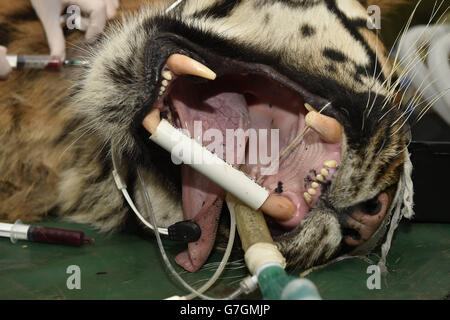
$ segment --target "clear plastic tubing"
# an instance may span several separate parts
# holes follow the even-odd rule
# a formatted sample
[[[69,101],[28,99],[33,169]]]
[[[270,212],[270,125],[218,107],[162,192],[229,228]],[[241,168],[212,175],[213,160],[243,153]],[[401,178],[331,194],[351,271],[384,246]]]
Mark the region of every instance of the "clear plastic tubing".
[[[163,246],[159,232],[156,232],[154,228],[153,230],[155,234],[160,252],[165,263],[169,270],[174,276],[191,294],[181,297],[174,296],[169,299],[178,299],[189,300],[198,296],[199,297],[206,300],[212,300],[216,299],[202,294],[207,290],[215,283],[220,276],[226,265],[230,256],[235,236],[235,224],[234,213],[230,211],[230,233],[226,250],[218,268],[214,274],[203,286],[196,290],[186,283],[176,271],[170,262],[167,256]],[[137,169],[138,180],[140,181],[142,191],[144,194],[146,208],[153,226],[157,226],[155,214],[152,207],[150,197],[139,169]],[[225,299],[233,298],[241,293],[241,289],[240,288]]]

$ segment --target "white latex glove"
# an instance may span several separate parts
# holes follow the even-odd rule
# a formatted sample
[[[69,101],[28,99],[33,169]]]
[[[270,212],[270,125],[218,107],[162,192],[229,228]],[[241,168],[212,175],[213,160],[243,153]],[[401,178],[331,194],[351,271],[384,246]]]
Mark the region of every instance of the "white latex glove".
[[[6,59],[6,56],[7,50],[4,46],[0,46],[0,79],[4,79],[8,76],[11,71],[12,70],[10,65]]]
[[[72,5],[76,5],[80,7],[81,11],[89,16],[85,38],[89,41],[102,32],[105,26],[107,19],[113,18],[119,5],[119,0],[30,0],[32,5],[41,21],[45,31],[50,50],[50,55],[58,57],[63,61],[65,58],[65,41],[60,21],[60,18],[63,8]]]

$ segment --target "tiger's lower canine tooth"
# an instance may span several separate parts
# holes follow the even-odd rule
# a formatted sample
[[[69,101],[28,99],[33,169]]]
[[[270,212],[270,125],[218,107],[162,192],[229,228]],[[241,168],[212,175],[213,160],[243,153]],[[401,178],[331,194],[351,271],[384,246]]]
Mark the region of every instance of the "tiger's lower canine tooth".
[[[187,56],[180,54],[172,54],[168,59],[166,63],[169,68],[174,74],[179,75],[192,75],[205,78],[210,80],[214,80],[216,78],[216,74],[210,69],[204,65],[197,61]]]
[[[342,125],[335,119],[325,115],[319,113],[315,111],[311,111],[306,115],[305,120],[306,124],[317,132],[325,142],[330,143],[338,143],[341,139],[342,134],[343,130]]]
[[[266,214],[278,220],[284,221],[290,219],[295,212],[296,209],[292,202],[287,198],[282,196],[274,195],[270,195],[261,207],[261,210]]]

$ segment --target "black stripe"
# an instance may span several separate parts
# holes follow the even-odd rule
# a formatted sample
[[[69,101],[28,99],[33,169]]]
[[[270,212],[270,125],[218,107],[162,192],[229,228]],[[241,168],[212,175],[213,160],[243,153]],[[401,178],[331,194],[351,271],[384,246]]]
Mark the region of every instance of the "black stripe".
[[[301,25],[300,30],[301,35],[304,37],[308,37],[313,36],[316,32],[315,28],[314,27],[310,25],[305,23],[306,24]]]
[[[370,58],[370,62],[366,69],[369,70],[369,74],[379,74],[379,79],[382,83],[385,79],[384,75],[381,71],[380,67],[382,64],[378,61],[376,56],[357,29],[359,25],[357,22],[355,25],[355,21],[358,22],[358,20],[349,20],[345,14],[337,7],[335,0],[325,0],[327,7],[331,12],[335,14],[344,26],[349,32],[355,40],[359,42],[364,48],[367,54]]]
[[[330,48],[325,48],[323,51],[323,55],[327,58],[339,63],[343,63],[348,61],[348,59],[345,54],[337,50]]]
[[[69,122],[64,128],[59,136],[54,142],[54,144],[55,146],[61,143],[66,140],[67,137],[75,131],[78,126],[82,123],[82,119],[80,118],[76,119],[74,119]]]
[[[241,0],[224,0],[214,4],[209,7],[194,14],[193,16],[198,18],[199,17],[207,17],[222,18],[228,16],[233,9],[241,3]]]
[[[99,161],[103,166],[100,173],[95,179],[93,182],[94,184],[98,184],[103,182],[104,181],[111,175],[112,171],[112,160],[108,153],[110,149],[110,143],[109,143],[103,148],[101,148],[99,157]]]
[[[131,70],[132,70],[132,66],[130,61],[126,62],[120,61],[114,61],[112,62],[113,66],[109,65],[105,67],[110,79],[115,83],[119,85],[131,85],[135,82],[135,78]]]
[[[268,5],[273,5],[277,3],[280,3],[291,8],[305,8],[305,9],[313,7],[318,5],[322,3],[322,0],[305,0],[301,1],[297,0],[261,0],[257,1],[254,1],[254,5],[252,5],[256,8],[261,8]]]
[[[26,6],[28,7],[22,8],[11,14],[7,15],[7,19],[12,21],[13,23],[30,21],[34,21],[38,20],[38,17],[34,10],[31,6]]]
[[[1,22],[0,25],[0,45],[5,46],[7,46],[12,42],[13,38],[12,34],[18,31],[17,30],[12,24]]]
[[[101,113],[102,117],[102,121],[104,121],[108,123],[116,124],[120,122],[123,118],[124,113],[123,113],[126,107],[123,105],[104,105],[106,106],[102,106],[102,111]]]

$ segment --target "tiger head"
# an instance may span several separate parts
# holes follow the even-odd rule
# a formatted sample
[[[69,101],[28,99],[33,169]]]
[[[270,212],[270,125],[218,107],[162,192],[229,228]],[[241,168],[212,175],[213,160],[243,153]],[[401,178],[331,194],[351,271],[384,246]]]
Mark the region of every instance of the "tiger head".
[[[267,220],[274,239],[285,256],[289,267],[307,267],[325,262],[341,254],[350,252],[365,253],[372,249],[384,236],[406,157],[407,129],[402,118],[402,110],[394,103],[393,72],[385,49],[377,37],[376,30],[368,27],[368,11],[360,1],[312,0],[268,0],[242,1],[186,0],[166,14],[163,8],[142,8],[138,14],[125,16],[122,23],[114,25],[93,47],[89,65],[80,77],[74,98],[78,111],[87,118],[92,129],[132,167],[139,166],[147,171],[147,182],[156,195],[153,206],[162,224],[165,216],[178,214],[183,209],[185,219],[194,219],[202,229],[202,238],[177,257],[177,262],[190,271],[198,270],[206,260],[212,247],[226,192],[186,166],[174,166],[169,155],[148,141],[149,134],[142,126],[142,121],[152,108],[158,108],[169,121],[193,134],[195,121],[201,121],[203,130],[216,129],[223,133],[228,129],[278,129],[280,150],[290,151],[281,157],[278,172],[263,176],[261,163],[245,163],[247,172],[269,190],[288,197],[297,206],[294,216],[286,221]],[[327,141],[319,130],[310,129],[291,147],[294,140],[305,128],[305,117],[308,112],[306,102],[327,118],[337,120],[343,131],[340,141]],[[217,78],[210,80],[169,69],[167,60],[177,54],[191,58],[214,72]],[[249,159],[250,147],[243,158]]]

